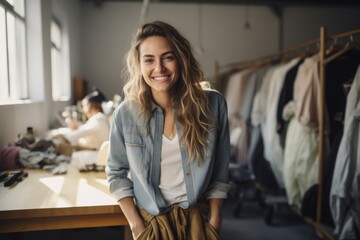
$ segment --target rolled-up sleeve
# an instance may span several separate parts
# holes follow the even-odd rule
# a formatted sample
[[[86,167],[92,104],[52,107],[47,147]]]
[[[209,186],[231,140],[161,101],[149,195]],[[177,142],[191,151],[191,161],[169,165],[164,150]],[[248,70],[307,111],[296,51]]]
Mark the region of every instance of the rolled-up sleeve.
[[[129,164],[126,152],[126,148],[124,139],[123,126],[123,114],[121,113],[126,106],[120,105],[119,108],[114,111],[113,118],[113,124],[111,125],[110,134],[109,154],[106,169],[107,178],[109,183],[109,189],[117,201],[121,200],[122,198],[134,196],[133,185],[132,181],[128,178],[129,168]]]
[[[216,98],[220,100],[217,106],[217,119],[218,123],[217,130],[217,139],[214,146],[215,147],[214,158],[214,165],[210,184],[206,194],[206,199],[215,198],[227,198],[228,193],[231,189],[232,186],[229,182],[229,173],[230,151],[230,141],[229,128],[227,106],[226,102],[224,98]]]

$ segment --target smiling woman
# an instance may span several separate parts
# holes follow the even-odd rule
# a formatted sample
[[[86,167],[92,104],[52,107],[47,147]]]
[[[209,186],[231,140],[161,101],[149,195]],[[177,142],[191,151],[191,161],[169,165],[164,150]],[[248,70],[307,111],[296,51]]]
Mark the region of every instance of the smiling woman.
[[[222,221],[221,217],[223,200],[227,197],[230,187],[228,175],[229,153],[229,136],[226,101],[222,95],[216,91],[205,88],[203,73],[193,54],[190,44],[175,28],[163,22],[154,22],[143,25],[137,32],[127,57],[128,73],[129,82],[124,87],[125,99],[114,113],[113,123],[110,135],[110,148],[106,171],[111,191],[117,200],[129,223],[135,239],[218,239]],[[130,171],[131,179],[127,176]],[[210,212],[210,219],[206,218]]]

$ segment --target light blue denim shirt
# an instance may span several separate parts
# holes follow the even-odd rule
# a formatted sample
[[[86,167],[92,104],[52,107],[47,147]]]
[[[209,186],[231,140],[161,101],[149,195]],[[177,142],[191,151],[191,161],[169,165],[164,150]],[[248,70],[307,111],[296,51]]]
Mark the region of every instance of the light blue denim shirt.
[[[138,114],[137,104],[133,104],[129,105],[129,102],[122,102],[118,108],[114,111],[113,122],[110,133],[110,142],[109,155],[106,170],[110,191],[114,196],[117,201],[126,197],[135,197],[137,206],[143,208],[153,215],[163,214],[172,208],[165,203],[159,187],[160,181],[160,169],[164,114],[160,107],[152,102],[152,112],[149,131],[147,128],[145,116]],[[228,168],[230,157],[229,128],[228,124],[227,105],[224,97],[216,91],[212,90],[206,90],[209,101],[210,110],[214,118],[214,126],[208,136],[209,146],[206,151],[205,158],[201,164],[194,160],[189,162],[189,156],[186,148],[181,146],[181,155],[188,201],[180,203],[180,207],[187,208],[194,205],[201,200],[213,198],[226,198],[231,186],[229,182],[229,172]],[[182,126],[176,122],[177,133],[179,134],[179,140],[182,135]],[[130,170],[130,178],[128,174]]]

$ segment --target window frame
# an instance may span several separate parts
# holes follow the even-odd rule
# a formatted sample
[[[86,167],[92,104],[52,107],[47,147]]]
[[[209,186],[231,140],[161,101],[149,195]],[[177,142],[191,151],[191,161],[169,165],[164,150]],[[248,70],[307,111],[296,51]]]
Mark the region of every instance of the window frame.
[[[64,42],[64,30],[62,25],[60,21],[54,16],[52,16],[50,24],[50,28],[51,56],[51,70],[52,74],[51,79],[52,92],[51,96],[53,101],[69,101],[71,97],[70,82],[65,84],[66,78],[66,73],[65,69],[67,65],[66,61],[64,58],[65,51]],[[58,35],[59,39],[53,39],[52,25],[55,24],[59,31]]]
[[[6,70],[3,72],[6,79],[1,82],[4,88],[0,94],[0,105],[20,101],[29,100],[29,82],[28,75],[27,42],[26,15],[25,11],[26,5],[26,1],[22,0],[21,9],[23,16],[18,12],[16,10],[16,3],[12,4],[5,0],[0,0],[0,5],[4,13],[4,32],[5,34],[4,39],[6,56],[5,59]],[[9,29],[9,18],[10,14],[13,19],[14,26],[13,33]],[[15,43],[9,43],[9,37],[14,37]],[[11,49],[9,44],[15,44],[15,46]],[[14,50],[13,54],[10,53]],[[10,36],[11,33],[14,36]]]

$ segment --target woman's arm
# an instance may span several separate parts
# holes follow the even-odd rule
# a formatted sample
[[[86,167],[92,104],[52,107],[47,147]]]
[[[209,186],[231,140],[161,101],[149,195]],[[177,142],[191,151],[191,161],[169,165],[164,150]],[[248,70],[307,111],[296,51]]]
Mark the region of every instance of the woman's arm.
[[[119,202],[120,207],[126,218],[129,223],[130,228],[133,234],[133,238],[136,239],[137,236],[145,229],[145,225],[143,220],[139,213],[137,208],[134,202],[132,197],[128,197],[121,199]]]
[[[220,231],[222,224],[222,215],[223,199],[213,198],[214,199],[209,199],[210,211],[210,218],[209,223],[214,227],[217,232],[221,232]]]
[[[122,124],[124,115],[122,111],[123,105],[122,105],[113,112],[113,123],[110,130],[109,143],[109,154],[107,162],[106,171],[110,191],[118,202],[123,213],[129,223],[132,232],[133,232],[134,240],[144,228],[144,223],[134,202],[134,194],[132,181],[128,175],[130,167],[127,154],[123,128],[123,124]]]

